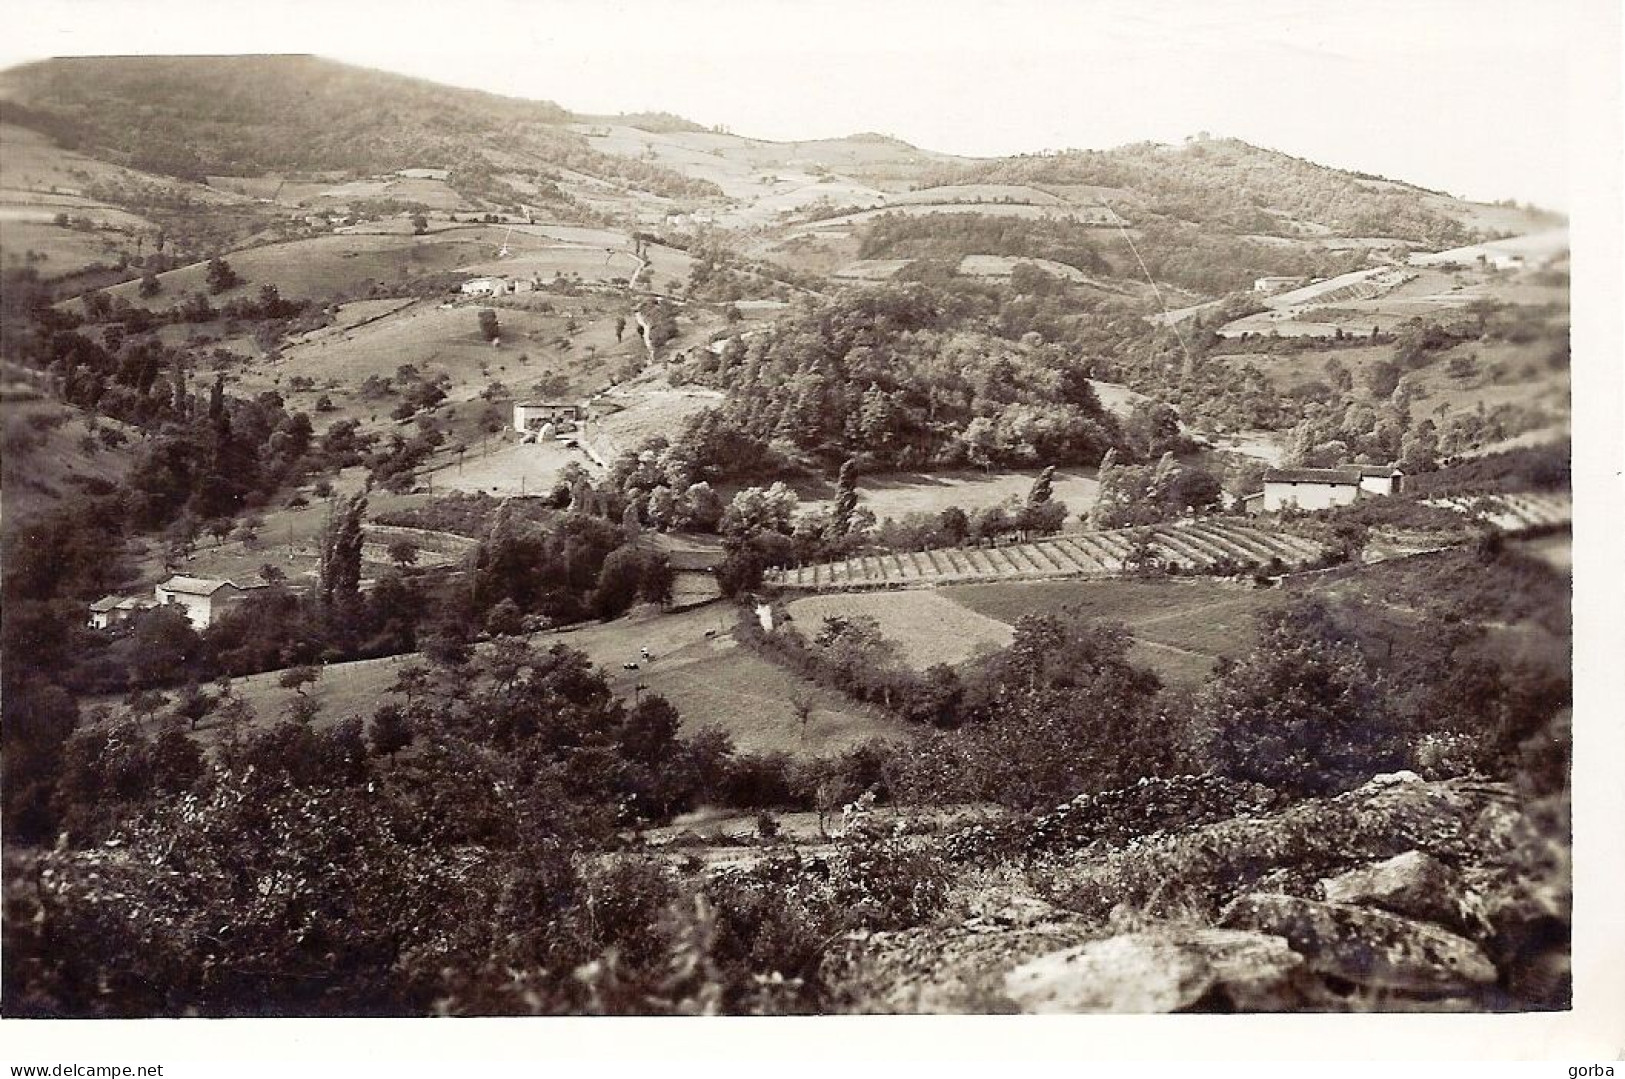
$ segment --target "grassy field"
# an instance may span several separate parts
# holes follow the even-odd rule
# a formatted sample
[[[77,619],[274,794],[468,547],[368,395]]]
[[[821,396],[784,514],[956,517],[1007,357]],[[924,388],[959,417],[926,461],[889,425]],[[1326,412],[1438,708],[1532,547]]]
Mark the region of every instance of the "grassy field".
[[[936,664],[956,665],[983,650],[1004,648],[1011,642],[1011,626],[952,600],[935,590],[913,590],[893,593],[840,593],[807,597],[792,602],[787,609],[806,637],[816,636],[825,618],[833,616],[867,616],[875,619],[883,636],[899,645],[903,662],[920,671]]]
[[[274,284],[285,298],[327,300],[335,296],[363,294],[371,285],[403,282],[422,275],[450,271],[493,257],[501,244],[502,231],[497,225],[448,231],[421,237],[369,234],[330,234],[231,252],[225,258],[244,283],[213,302],[240,295],[253,296],[263,284]],[[140,307],[159,308],[175,305],[190,292],[208,293],[205,263],[196,263],[157,275],[162,291],[149,299],[139,296],[137,281],[106,290]]]
[[[1250,645],[1254,615],[1284,602],[1284,594],[1275,590],[1251,590],[1210,580],[1132,581],[1096,581],[1020,582],[959,586],[942,589],[939,594],[980,614],[1010,624],[1025,614],[1049,613],[1071,608],[1096,619],[1125,623],[1137,641],[1132,657],[1157,671],[1171,685],[1196,685],[1207,676],[1218,657],[1239,655]]]
[[[585,652],[606,675],[616,693],[629,702],[642,693],[662,694],[680,710],[686,732],[710,725],[726,729],[742,752],[782,751],[798,757],[823,757],[876,737],[909,738],[912,728],[854,703],[835,691],[821,688],[738,646],[728,632],[734,615],[731,608],[714,605],[668,615],[641,611],[610,623],[588,625],[570,632],[535,634],[531,643],[540,649],[559,643]],[[306,693],[323,706],[317,725],[326,726],[350,716],[370,717],[379,704],[393,699],[389,689],[403,666],[423,661],[412,655],[331,665]],[[277,685],[277,671],[238,679],[234,689],[254,708],[259,726],[268,726],[282,718],[294,694]],[[797,701],[811,701],[813,708],[805,733],[794,710]],[[219,738],[222,732],[208,719],[197,732],[206,743]],[[623,670],[625,662],[639,662],[639,670]],[[645,661],[640,650],[646,647],[654,658]]]
[[[958,506],[967,512],[1002,501],[1008,497],[1025,498],[1039,470],[1012,470],[989,473],[967,470],[926,473],[886,473],[859,477],[858,487],[861,503],[882,520],[916,512],[936,514],[951,506]],[[1073,516],[1086,511],[1093,505],[1099,489],[1092,469],[1069,469],[1055,473],[1054,498],[1066,505]],[[832,483],[811,482],[797,485],[804,509],[830,509],[834,492]]]

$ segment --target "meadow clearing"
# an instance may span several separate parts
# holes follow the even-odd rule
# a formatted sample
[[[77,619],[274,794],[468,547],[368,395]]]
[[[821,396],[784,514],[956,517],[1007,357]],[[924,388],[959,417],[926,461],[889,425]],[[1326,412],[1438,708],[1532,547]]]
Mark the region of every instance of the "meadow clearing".
[[[685,734],[709,725],[725,730],[743,752],[784,752],[799,759],[827,756],[874,738],[912,738],[914,729],[874,709],[852,702],[838,692],[818,686],[739,646],[731,635],[734,609],[714,604],[666,615],[646,608],[613,621],[530,635],[531,645],[545,649],[557,643],[584,652],[608,680],[612,689],[629,704],[643,694],[660,694],[681,712]],[[318,681],[304,691],[322,708],[315,724],[324,728],[350,716],[369,718],[379,705],[398,700],[390,689],[404,666],[426,662],[418,654],[325,665]],[[279,671],[237,678],[233,689],[254,709],[257,726],[271,726],[285,714],[295,694],[278,685]],[[205,744],[212,744],[225,734],[216,719],[206,717],[196,733]],[[797,711],[797,704],[812,705],[804,728]],[[629,661],[640,664],[636,671],[622,668]],[[97,702],[118,707],[117,697]],[[646,647],[653,659],[641,657]]]
[[[1024,469],[987,472],[972,470],[950,470],[927,473],[882,473],[860,476],[858,484],[861,505],[873,512],[878,520],[897,519],[909,513],[937,514],[954,505],[969,512],[1010,499],[1024,500],[1040,470]],[[1093,505],[1099,491],[1093,469],[1059,469],[1054,476],[1053,499],[1065,504],[1072,516],[1085,512]],[[794,485],[805,510],[828,510],[833,506],[834,486],[829,481],[807,481]]]
[[[874,619],[882,636],[898,645],[902,662],[919,671],[936,664],[957,665],[981,652],[1007,647],[1012,638],[1011,625],[956,602],[937,590],[912,590],[898,593],[838,593],[804,597],[789,603],[787,610],[802,634],[810,640],[818,635],[827,617],[866,617]]]
[[[1241,656],[1251,645],[1255,615],[1285,602],[1285,593],[1274,589],[1258,590],[1209,579],[1149,581],[1114,580],[992,583],[941,588],[939,595],[986,617],[1013,625],[1023,615],[1075,610],[1095,620],[1126,624],[1136,643],[1130,658],[1155,670],[1168,684],[1194,686],[1206,679],[1220,656]]]

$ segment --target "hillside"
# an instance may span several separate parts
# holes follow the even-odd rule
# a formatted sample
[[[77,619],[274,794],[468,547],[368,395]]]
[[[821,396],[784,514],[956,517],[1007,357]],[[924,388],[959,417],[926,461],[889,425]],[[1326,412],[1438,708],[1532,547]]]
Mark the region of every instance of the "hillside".
[[[704,196],[710,188],[651,166],[606,157],[587,148],[583,139],[564,128],[571,116],[556,105],[459,89],[305,56],[253,56],[249,57],[147,57],[58,59],[19,67],[0,74],[0,90],[8,120],[43,131],[71,145],[102,152],[144,171],[198,180],[210,175],[255,176],[277,171],[332,172],[360,176],[412,168],[450,169],[459,187],[507,187],[490,175],[498,169],[566,168],[632,183],[658,194]]]
[[[1196,138],[1179,147],[1145,143],[1104,151],[1064,151],[971,164],[939,174],[937,182],[1086,186],[1116,189],[1119,199],[1150,213],[1236,232],[1292,237],[1326,235],[1405,238],[1440,247],[1468,238],[1488,223],[1480,206],[1407,184],[1327,167],[1233,139]],[[1530,211],[1517,223],[1503,216],[1495,225],[1522,232],[1553,224],[1554,216]]]
[[[136,456],[130,430],[115,422],[94,420],[79,410],[42,397],[31,386],[8,383],[0,395],[0,430],[3,434],[0,487],[4,493],[3,517],[8,530],[24,519],[50,509],[84,491],[109,490],[131,466]]]

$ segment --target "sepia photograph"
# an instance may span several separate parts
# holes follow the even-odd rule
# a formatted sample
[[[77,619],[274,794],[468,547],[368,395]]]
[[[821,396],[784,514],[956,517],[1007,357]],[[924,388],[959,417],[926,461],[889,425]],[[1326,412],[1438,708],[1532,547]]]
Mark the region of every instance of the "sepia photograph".
[[[512,1038],[545,1038],[541,1017],[797,1017],[828,1038],[851,1016],[951,1016],[1020,1038],[1025,1016],[1215,1016],[1267,1033],[1306,1013],[1333,1037],[1393,1014],[1454,1018],[1452,1050],[1610,1062],[1625,1051],[1618,926],[1619,812],[1620,245],[1619,14],[1604,2],[869,3],[289,3],[226,15],[198,2],[7,4],[0,56],[0,565],[5,1027],[56,1047],[9,1063],[116,1060],[62,1020],[254,1020],[267,1040],[319,1019],[495,1019]]]

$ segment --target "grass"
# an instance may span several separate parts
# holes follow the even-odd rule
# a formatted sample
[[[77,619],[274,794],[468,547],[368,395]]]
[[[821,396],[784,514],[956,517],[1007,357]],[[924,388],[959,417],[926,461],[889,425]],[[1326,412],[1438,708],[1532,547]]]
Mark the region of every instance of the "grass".
[[[859,477],[860,503],[882,520],[919,512],[937,514],[953,505],[968,511],[1000,502],[1011,496],[1024,500],[1039,470],[1010,470],[988,473],[968,469],[927,473],[888,473]],[[1099,490],[1091,470],[1071,469],[1056,472],[1053,497],[1066,505],[1073,516],[1091,508]],[[833,483],[803,483],[797,489],[803,500],[803,509],[828,509],[832,506]]]
[[[956,586],[942,589],[939,594],[982,615],[1011,625],[1024,614],[1045,614],[1074,608],[1096,619],[1123,622],[1137,640],[1131,654],[1136,661],[1152,668],[1170,684],[1193,685],[1207,677],[1219,656],[1238,656],[1251,643],[1254,615],[1284,602],[1284,594],[1273,590],[1246,590],[1212,580],[1104,581],[1015,582]]]
[[[785,752],[796,757],[824,757],[877,737],[910,738],[913,729],[803,679],[737,645],[722,627],[731,621],[732,609],[713,605],[676,614],[636,613],[610,623],[590,625],[569,632],[535,634],[530,642],[539,649],[559,643],[586,653],[625,701],[646,693],[662,694],[680,711],[687,734],[707,725],[725,729],[741,752]],[[325,727],[351,716],[370,717],[379,705],[395,699],[389,690],[402,667],[425,661],[417,654],[329,665],[307,694],[322,705],[316,725]],[[281,720],[294,693],[277,685],[279,671],[237,678],[233,690],[254,708],[257,727],[268,727]],[[205,719],[197,734],[206,745],[222,735],[212,717]],[[804,733],[796,712],[796,703],[805,701],[814,705]],[[624,662],[639,662],[639,670],[623,670]],[[117,697],[99,702],[117,705]],[[648,647],[652,660],[640,655]],[[721,630],[709,639],[706,630]]]
[[[121,446],[108,448],[90,433],[85,414],[73,407],[42,399],[7,399],[0,403],[0,429],[3,433],[3,445],[0,449],[0,482],[4,489],[4,517],[9,523],[55,507],[66,499],[79,497],[80,481],[111,481],[119,479],[135,461],[139,437],[117,421],[99,420],[101,428],[121,431],[128,440]]]
[[[338,295],[365,291],[372,282],[391,283],[426,274],[451,271],[493,254],[500,244],[500,233],[494,225],[482,229],[443,233],[428,237],[332,234],[229,252],[226,259],[245,284],[210,300],[216,305],[235,296],[255,296],[262,285],[275,284],[284,298],[326,300]],[[161,309],[179,303],[190,291],[208,294],[206,263],[199,262],[157,275],[163,291],[150,298],[140,297],[136,281],[107,290],[112,295],[121,296],[138,306]]]
[[[806,597],[792,602],[787,608],[805,636],[815,636],[827,616],[867,616],[875,619],[883,636],[899,645],[903,662],[920,671],[938,663],[952,665],[963,662],[981,650],[1004,648],[1012,639],[1009,625],[959,604],[936,591],[912,590],[886,593],[838,593]]]

